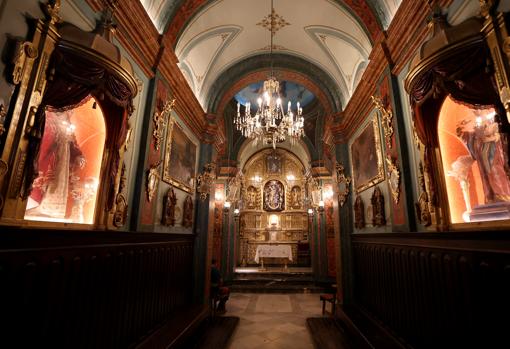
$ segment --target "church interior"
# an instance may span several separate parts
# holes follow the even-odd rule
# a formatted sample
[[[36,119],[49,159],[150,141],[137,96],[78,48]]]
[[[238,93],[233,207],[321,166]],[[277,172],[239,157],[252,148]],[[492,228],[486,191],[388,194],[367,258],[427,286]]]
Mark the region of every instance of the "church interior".
[[[0,346],[4,348],[228,348],[232,349],[309,348],[503,348],[509,346],[510,279],[510,0],[0,0]]]

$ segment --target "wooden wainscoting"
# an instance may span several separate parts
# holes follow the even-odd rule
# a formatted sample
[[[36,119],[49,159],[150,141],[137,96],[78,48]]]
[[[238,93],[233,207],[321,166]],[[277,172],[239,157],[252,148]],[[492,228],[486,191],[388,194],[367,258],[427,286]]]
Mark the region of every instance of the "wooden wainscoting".
[[[498,347],[495,343],[510,343],[510,243],[509,232],[485,232],[481,233],[457,233],[357,234],[352,235],[354,286],[354,305],[409,345],[416,348],[471,347],[487,348]]]
[[[56,231],[43,230],[35,231],[17,230],[0,227],[0,317],[3,323],[0,329],[0,346],[7,348],[43,347],[60,348],[129,348],[141,341],[179,310],[188,308],[191,304],[193,265],[193,236],[187,235],[140,233]]]

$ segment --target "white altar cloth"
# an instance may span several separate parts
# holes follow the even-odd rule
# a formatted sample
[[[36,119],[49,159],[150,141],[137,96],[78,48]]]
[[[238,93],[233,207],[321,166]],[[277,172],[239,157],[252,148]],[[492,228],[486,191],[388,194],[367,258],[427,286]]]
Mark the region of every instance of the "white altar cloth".
[[[292,250],[290,245],[258,245],[256,251],[255,257],[254,259],[257,264],[260,258],[288,258],[289,262],[293,260],[292,254]]]

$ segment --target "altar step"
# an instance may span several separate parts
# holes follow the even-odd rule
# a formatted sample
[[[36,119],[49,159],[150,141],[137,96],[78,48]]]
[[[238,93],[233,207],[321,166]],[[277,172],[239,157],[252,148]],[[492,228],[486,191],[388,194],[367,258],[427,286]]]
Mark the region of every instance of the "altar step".
[[[311,272],[300,272],[268,271],[261,273],[248,273],[236,272],[234,279],[229,287],[232,292],[251,293],[326,293],[328,289],[327,285],[317,285],[314,281]]]

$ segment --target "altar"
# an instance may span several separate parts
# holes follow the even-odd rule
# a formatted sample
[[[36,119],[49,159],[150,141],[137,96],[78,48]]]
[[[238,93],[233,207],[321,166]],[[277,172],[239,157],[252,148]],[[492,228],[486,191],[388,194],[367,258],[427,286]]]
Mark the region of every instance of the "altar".
[[[261,267],[264,268],[264,258],[285,258],[285,268],[287,268],[287,261],[293,261],[293,255],[292,250],[290,245],[286,244],[265,244],[263,245],[257,245],[256,251],[254,259],[256,263],[261,263]]]

